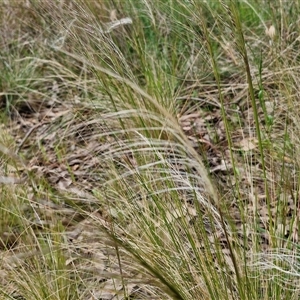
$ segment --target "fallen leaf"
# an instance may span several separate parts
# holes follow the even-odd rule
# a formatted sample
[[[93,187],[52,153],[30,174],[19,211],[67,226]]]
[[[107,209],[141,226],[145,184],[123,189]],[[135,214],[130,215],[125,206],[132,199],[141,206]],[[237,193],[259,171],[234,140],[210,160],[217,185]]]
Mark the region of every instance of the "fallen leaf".
[[[238,143],[237,144],[238,150],[249,151],[257,148],[257,146],[258,142],[256,138],[250,137],[251,138],[246,138],[242,140]]]
[[[12,177],[0,176],[0,183],[5,184],[17,184],[24,183],[26,179],[27,178],[20,178]]]

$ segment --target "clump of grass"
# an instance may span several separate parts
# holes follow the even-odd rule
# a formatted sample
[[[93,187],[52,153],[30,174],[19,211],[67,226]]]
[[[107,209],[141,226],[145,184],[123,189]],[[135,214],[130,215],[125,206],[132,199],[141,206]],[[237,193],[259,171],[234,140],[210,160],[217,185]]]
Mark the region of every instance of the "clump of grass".
[[[282,282],[290,282],[297,271],[286,271],[286,263],[277,264],[289,250],[289,260],[297,259],[298,182],[296,176],[298,170],[297,149],[298,117],[294,110],[297,106],[297,67],[293,71],[296,42],[292,42],[286,17],[288,5],[280,7],[281,25],[273,24],[276,33],[265,35],[269,20],[276,19],[272,6],[262,12],[256,3],[225,1],[208,3],[177,1],[130,1],[116,3],[109,1],[100,4],[83,1],[62,4],[52,1],[47,4],[39,1],[29,2],[31,16],[22,23],[29,25],[30,20],[44,32],[37,38],[33,27],[19,30],[29,32],[31,38],[22,40],[15,30],[13,39],[8,36],[1,53],[10,69],[2,74],[0,84],[4,89],[0,97],[9,113],[12,107],[21,115],[23,110],[17,104],[28,104],[27,98],[33,94],[49,102],[38,107],[35,112],[60,104],[68,105],[69,112],[46,123],[46,136],[38,130],[31,136],[36,157],[49,157],[42,163],[61,166],[56,172],[70,177],[70,181],[44,168],[45,178],[39,179],[33,172],[41,168],[23,162],[22,168],[14,167],[18,174],[23,172],[28,176],[18,192],[5,185],[1,209],[7,221],[0,226],[19,226],[20,240],[13,248],[14,256],[20,252],[37,253],[6,269],[16,289],[23,297],[39,299],[87,299],[109,293],[123,298],[202,299],[297,299],[296,288],[286,289]],[[179,124],[180,117],[197,111],[205,117],[202,126],[210,126],[215,138],[207,141],[208,149],[204,155],[190,141]],[[37,206],[44,204],[40,197],[46,197],[53,208],[50,216]],[[200,149],[206,151],[201,143],[210,137],[196,130],[192,138],[200,143]],[[223,167],[211,165],[216,159],[223,160]],[[5,297],[13,297],[4,287],[1,291]],[[18,207],[17,200],[22,199],[25,210]],[[7,51],[14,40],[15,52]],[[79,154],[87,149],[86,160]],[[270,276],[278,276],[279,280],[269,281]],[[59,221],[65,215],[73,220]],[[228,173],[218,175],[213,169]],[[8,254],[12,251],[4,240]],[[16,201],[8,202],[13,193]],[[263,264],[269,250],[272,254]],[[143,291],[132,296],[137,288]],[[36,218],[42,222],[37,227]],[[9,165],[5,160],[3,169]],[[260,258],[253,264],[254,257]],[[42,135],[42,141],[36,141]]]

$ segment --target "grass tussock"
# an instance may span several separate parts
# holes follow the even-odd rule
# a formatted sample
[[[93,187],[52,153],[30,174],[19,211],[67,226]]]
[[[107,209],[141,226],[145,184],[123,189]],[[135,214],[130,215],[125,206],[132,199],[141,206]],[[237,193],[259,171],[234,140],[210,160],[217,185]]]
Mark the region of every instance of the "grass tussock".
[[[298,299],[298,269],[299,180],[298,52],[299,6],[286,3],[271,4],[264,1],[162,1],[53,1],[1,1],[0,84],[1,129],[0,134],[0,222],[1,280],[0,299],[162,299]]]

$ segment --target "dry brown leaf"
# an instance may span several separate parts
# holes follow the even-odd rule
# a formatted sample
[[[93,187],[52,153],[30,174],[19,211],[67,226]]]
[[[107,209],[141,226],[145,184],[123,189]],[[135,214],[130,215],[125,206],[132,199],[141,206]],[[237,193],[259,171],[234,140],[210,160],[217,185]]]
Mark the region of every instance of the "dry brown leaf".
[[[0,176],[0,184],[17,184],[24,183],[26,178],[18,178],[14,177]]]
[[[258,140],[256,138],[250,137],[249,138],[245,138],[239,142],[237,144],[238,149],[236,150],[248,151],[253,150],[257,148]]]

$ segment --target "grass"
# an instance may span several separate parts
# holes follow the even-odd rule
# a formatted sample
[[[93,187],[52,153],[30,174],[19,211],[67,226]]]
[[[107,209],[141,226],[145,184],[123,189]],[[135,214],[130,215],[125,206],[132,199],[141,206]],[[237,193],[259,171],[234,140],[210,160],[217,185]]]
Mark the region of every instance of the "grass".
[[[299,183],[298,48],[299,6],[286,3],[270,4],[263,1],[213,1],[209,2],[176,0],[134,1],[83,1],[62,2],[53,1],[1,2],[0,87],[1,126],[0,137],[1,172],[0,177],[1,199],[0,204],[1,276],[0,299],[163,299],[298,299],[298,265]]]

